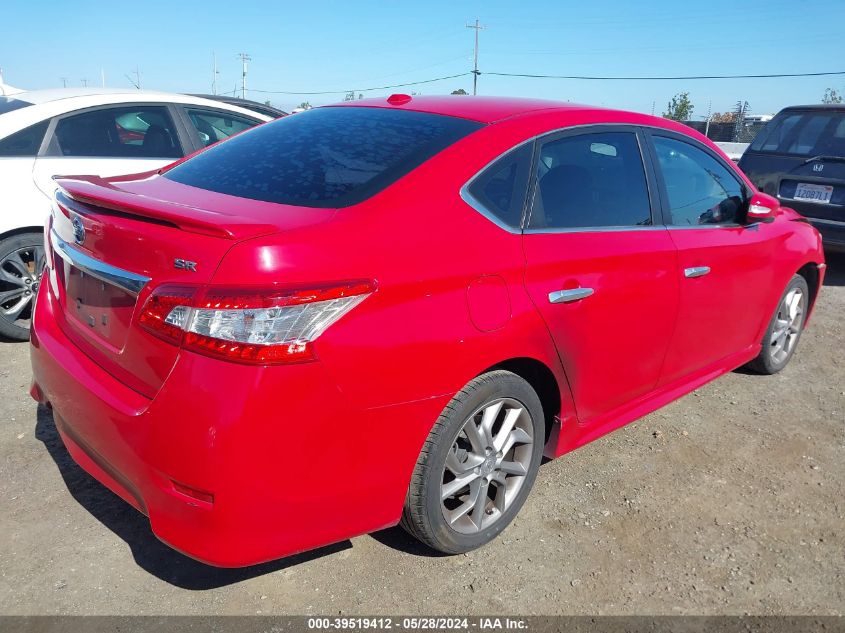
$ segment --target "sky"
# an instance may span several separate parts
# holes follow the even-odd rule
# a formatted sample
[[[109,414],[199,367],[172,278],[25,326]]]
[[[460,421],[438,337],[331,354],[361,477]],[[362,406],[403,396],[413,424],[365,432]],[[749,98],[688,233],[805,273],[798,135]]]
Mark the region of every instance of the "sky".
[[[348,89],[376,98],[398,92],[445,94],[460,88],[472,92],[471,75],[413,86],[364,90],[467,73],[472,69],[474,31],[465,25],[481,20],[478,94],[549,98],[661,114],[674,93],[689,92],[698,119],[711,111],[730,111],[739,100],[748,101],[751,114],[773,113],[790,104],[819,102],[827,87],[845,94],[845,76],[722,80],[598,81],[501,77],[484,72],[563,75],[656,76],[800,73],[845,71],[845,0],[709,0],[706,4],[671,1],[579,0],[484,1],[478,0],[357,1],[311,0],[292,2],[149,0],[137,5],[88,0],[4,0],[1,10],[0,67],[8,84],[27,89],[61,87],[64,79],[68,85],[100,85],[104,73],[106,87],[130,88],[135,68],[139,68],[142,88],[191,93],[212,91],[213,56],[217,54],[217,92],[241,92],[241,51],[249,54],[246,97],[291,109],[305,100],[315,106],[341,100]],[[337,91],[333,94],[313,95],[283,93]]]

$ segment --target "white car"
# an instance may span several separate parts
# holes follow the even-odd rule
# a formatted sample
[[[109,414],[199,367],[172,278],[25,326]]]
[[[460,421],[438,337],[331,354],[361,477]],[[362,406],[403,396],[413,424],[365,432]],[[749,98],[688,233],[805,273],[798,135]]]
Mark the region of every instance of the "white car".
[[[157,169],[199,149],[272,118],[247,109],[198,97],[157,92],[86,88],[28,91],[0,97],[0,189],[3,193],[3,202],[0,206],[0,335],[17,340],[26,340],[28,334],[32,303],[43,266],[43,224],[49,213],[55,186],[52,178],[56,175],[87,174],[110,176],[144,172]]]

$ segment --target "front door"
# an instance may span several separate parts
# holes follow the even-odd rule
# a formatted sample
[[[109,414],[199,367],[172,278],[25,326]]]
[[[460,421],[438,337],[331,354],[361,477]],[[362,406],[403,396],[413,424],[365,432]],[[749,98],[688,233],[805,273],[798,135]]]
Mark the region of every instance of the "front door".
[[[777,247],[775,233],[769,224],[744,225],[744,214],[748,192],[743,182],[717,155],[702,145],[685,137],[654,131],[650,136],[655,157],[657,177],[664,199],[665,221],[678,251],[678,281],[681,285],[678,321],[660,382],[667,384],[739,354],[756,343],[763,322],[768,320],[774,307],[767,304],[773,280],[772,260]]]

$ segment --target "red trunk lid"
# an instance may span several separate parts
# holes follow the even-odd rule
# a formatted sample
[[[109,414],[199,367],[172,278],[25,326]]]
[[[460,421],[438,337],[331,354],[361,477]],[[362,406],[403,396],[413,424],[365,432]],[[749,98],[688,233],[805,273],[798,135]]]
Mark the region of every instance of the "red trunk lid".
[[[225,254],[235,243],[258,236],[312,225],[329,219],[335,211],[257,202],[205,191],[149,175],[104,180],[93,176],[59,178],[58,209],[54,211],[50,236],[53,252],[52,262],[62,315],[59,325],[84,353],[129,387],[152,399],[178,358],[179,348],[137,326],[138,313],[153,289],[162,284],[201,286],[209,282]],[[250,271],[245,271],[244,278],[247,285]]]

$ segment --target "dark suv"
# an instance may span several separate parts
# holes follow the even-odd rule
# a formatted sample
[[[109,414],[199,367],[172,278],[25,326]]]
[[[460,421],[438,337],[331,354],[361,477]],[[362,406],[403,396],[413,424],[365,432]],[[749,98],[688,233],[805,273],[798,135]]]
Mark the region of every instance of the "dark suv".
[[[786,205],[795,209],[807,217],[823,235],[825,248],[832,251],[845,251],[845,104],[788,107],[779,112],[757,136],[739,161],[739,165],[759,189],[778,198]]]

